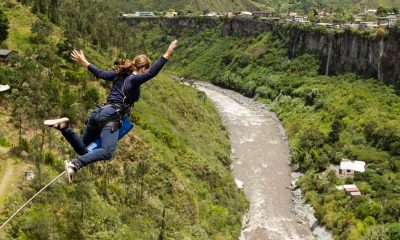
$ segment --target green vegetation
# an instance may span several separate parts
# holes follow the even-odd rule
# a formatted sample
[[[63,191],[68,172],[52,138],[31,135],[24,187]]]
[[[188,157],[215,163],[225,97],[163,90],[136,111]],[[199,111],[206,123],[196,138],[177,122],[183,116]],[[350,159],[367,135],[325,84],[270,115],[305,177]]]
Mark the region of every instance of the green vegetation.
[[[6,38],[7,40],[8,32],[8,28],[9,28],[8,24],[8,20],[7,18],[1,10],[0,13],[0,45]]]
[[[255,37],[222,37],[218,28],[199,31],[176,27],[167,31],[179,37],[180,45],[171,68],[173,73],[189,78],[204,80],[239,92],[250,97],[255,97],[266,104],[277,113],[286,128],[290,143],[293,167],[305,173],[299,182],[308,200],[316,211],[317,218],[332,231],[337,239],[396,239],[399,233],[400,205],[400,154],[399,150],[400,138],[400,98],[393,87],[387,86],[372,79],[364,79],[352,73],[339,76],[327,77],[319,75],[325,68],[315,56],[307,54],[302,55],[295,59],[289,61],[285,40],[269,33],[261,34]],[[366,161],[367,169],[365,173],[357,173],[354,178],[338,178],[329,168],[331,163],[337,165],[344,158]],[[169,37],[166,32],[156,26],[149,26],[147,30],[136,34],[146,45],[162,46]],[[353,198],[336,189],[337,185],[356,182],[364,196]],[[387,238],[375,238],[380,235]]]
[[[0,233],[0,239],[237,239],[240,233],[242,216],[247,207],[244,195],[235,185],[229,167],[231,163],[229,138],[221,120],[211,103],[195,89],[181,85],[165,75],[161,75],[143,86],[142,99],[135,106],[131,118],[135,124],[134,130],[120,142],[116,156],[112,161],[95,163],[79,172],[74,185],[67,185],[60,180],[44,192]],[[109,84],[95,79],[69,60],[69,52],[75,47],[83,49],[91,61],[99,67],[111,68],[111,63],[130,49],[132,55],[138,52],[133,50],[144,46],[125,25],[115,25],[118,16],[103,11],[107,6],[94,4],[90,1],[20,1],[31,7],[9,0],[0,4],[12,27],[5,45],[20,52],[6,64],[0,65],[0,84],[10,84],[12,91],[1,95],[1,112],[9,114],[10,120],[1,126],[0,145],[14,145],[10,153],[21,159],[22,165],[34,165],[36,177],[32,182],[20,181],[16,194],[6,200],[0,218],[1,223],[43,186],[63,170],[63,160],[74,157],[75,153],[57,131],[44,128],[43,119],[62,115],[70,118],[75,129],[82,131],[83,123],[94,102],[104,101]],[[145,45],[153,50],[152,56],[159,56],[166,46]],[[49,8],[48,2],[58,2],[57,8]]]

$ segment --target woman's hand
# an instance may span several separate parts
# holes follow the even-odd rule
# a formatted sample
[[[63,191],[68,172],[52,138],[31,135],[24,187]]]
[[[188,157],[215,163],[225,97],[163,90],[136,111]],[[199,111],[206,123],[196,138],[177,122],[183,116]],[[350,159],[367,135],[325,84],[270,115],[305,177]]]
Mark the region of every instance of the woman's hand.
[[[74,49],[72,53],[71,54],[71,59],[79,64],[85,68],[87,68],[90,63],[89,63],[84,55],[85,54],[81,51],[83,50],[78,51]]]
[[[173,53],[174,50],[177,45],[177,42],[179,41],[175,40],[169,45],[167,52],[166,50],[166,52],[163,56],[164,58],[169,59],[169,58]]]

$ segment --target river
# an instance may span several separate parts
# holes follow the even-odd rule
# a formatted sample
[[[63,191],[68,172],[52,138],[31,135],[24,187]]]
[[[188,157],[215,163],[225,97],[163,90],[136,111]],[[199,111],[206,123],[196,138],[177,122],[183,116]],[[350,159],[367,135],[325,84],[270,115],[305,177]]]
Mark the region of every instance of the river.
[[[222,89],[207,83],[195,82],[196,88],[206,93],[208,97],[216,106],[229,130],[233,157],[233,169],[234,177],[244,184],[244,192],[250,203],[250,207],[244,221],[240,240],[284,240],[288,239],[301,240],[315,239],[312,233],[307,219],[303,218],[296,214],[291,189],[291,168],[289,164],[289,151],[285,133],[275,114],[271,112],[262,104],[232,91]]]

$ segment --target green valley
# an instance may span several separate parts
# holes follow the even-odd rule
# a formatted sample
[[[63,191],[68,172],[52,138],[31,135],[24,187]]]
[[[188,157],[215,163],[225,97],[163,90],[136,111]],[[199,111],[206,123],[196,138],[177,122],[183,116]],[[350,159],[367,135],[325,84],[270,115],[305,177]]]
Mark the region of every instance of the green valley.
[[[400,233],[400,99],[397,79],[391,79],[392,86],[350,71],[332,76],[324,76],[328,60],[304,49],[289,49],[290,41],[298,41],[307,34],[318,35],[316,46],[328,43],[344,31],[344,37],[355,35],[364,43],[370,40],[374,45],[361,45],[360,51],[373,60],[379,58],[378,76],[396,64],[383,53],[382,38],[391,36],[395,39],[400,29],[365,31],[322,30],[310,27],[301,28],[296,37],[285,35],[290,25],[250,36],[245,34],[221,34],[224,19],[216,21],[216,26],[194,28],[156,24],[144,21],[134,28],[118,19],[119,12],[141,10],[210,10],[221,11],[257,9],[279,9],[285,11],[296,9],[317,9],[358,8],[365,2],[370,8],[380,5],[396,7],[399,1],[280,1],[172,1],[138,1],[134,7],[130,1],[68,1],[6,0],[0,7],[9,20],[9,36],[2,45],[20,52],[0,67],[0,84],[10,84],[13,90],[0,96],[5,114],[0,119],[0,144],[11,148],[10,153],[21,164],[34,167],[37,176],[33,182],[22,181],[13,196],[5,199],[0,221],[4,220],[27,199],[62,170],[62,161],[74,154],[59,134],[41,126],[44,119],[61,115],[70,117],[79,130],[94,102],[102,101],[111,85],[95,79],[72,63],[68,56],[72,48],[83,49],[91,61],[100,67],[109,69],[114,59],[130,57],[142,52],[156,60],[171,40],[179,39],[179,47],[163,73],[144,87],[141,101],[136,105],[131,118],[136,125],[135,130],[119,143],[119,150],[114,160],[90,166],[79,174],[75,185],[55,184],[0,234],[0,239],[236,239],[240,234],[242,217],[248,206],[242,191],[236,188],[230,169],[231,160],[228,134],[213,106],[203,93],[172,80],[172,76],[206,81],[256,99],[276,113],[284,126],[289,139],[292,168],[303,174],[297,183],[320,223],[328,228],[336,239],[400,239]],[[334,169],[344,158],[366,162],[366,171],[347,177],[340,176]],[[338,186],[355,183],[363,195],[352,198]],[[379,51],[368,53],[369,46],[382,50],[381,57],[375,58]],[[251,28],[251,23],[241,29]]]
[[[229,138],[220,118],[211,103],[197,90],[182,85],[164,73],[143,87],[142,99],[135,107],[131,117],[135,125],[134,130],[119,143],[118,152],[113,160],[96,164],[79,172],[75,184],[69,186],[60,180],[44,192],[0,233],[0,239],[237,239],[241,229],[242,216],[247,208],[247,203],[241,190],[237,189],[229,168],[231,163]],[[101,68],[111,68],[114,59],[129,51],[127,41],[134,42],[137,38],[125,39],[123,34],[132,34],[130,29],[123,26],[105,31],[97,26],[110,26],[117,21],[106,16],[89,16],[91,9],[84,12],[88,5],[76,5],[76,9],[71,8],[49,9],[45,6],[29,7],[13,0],[0,3],[0,7],[9,21],[9,36],[3,45],[19,52],[0,66],[0,84],[10,84],[11,91],[0,94],[1,108],[0,144],[11,148],[9,157],[0,159],[5,164],[5,159],[15,158],[19,167],[12,171],[18,171],[16,182],[6,188],[15,194],[5,199],[0,196],[2,203],[0,221],[4,221],[31,196],[63,170],[63,161],[76,155],[57,131],[47,128],[42,124],[44,119],[56,116],[67,116],[72,119],[73,126],[80,131],[89,110],[94,107],[93,102],[103,102],[109,85],[101,80],[96,80],[69,60],[69,52],[74,48],[83,49],[91,61]],[[36,176],[33,181],[26,181],[22,177],[26,168],[20,166],[28,166],[33,169]],[[120,41],[115,37],[111,45],[107,36],[98,37],[100,33],[112,35],[119,31]],[[72,27],[78,13],[86,25]],[[153,55],[158,57],[166,46],[154,49]],[[92,34],[81,35],[83,27]],[[52,14],[63,10],[66,15]],[[91,17],[95,18],[96,22],[89,22]],[[130,51],[131,56],[137,52]]]
[[[247,96],[254,97],[263,102],[276,112],[286,128],[290,143],[293,167],[304,174],[299,183],[309,201],[316,211],[316,215],[320,222],[329,228],[337,239],[377,239],[373,237],[382,233],[387,239],[397,239],[399,235],[400,202],[398,185],[400,180],[399,168],[400,158],[398,148],[400,141],[400,119],[398,90],[391,86],[387,86],[372,79],[365,79],[353,72],[331,77],[321,76],[325,66],[317,56],[306,53],[289,60],[285,36],[269,33],[265,33],[254,36],[221,36],[220,27],[205,29],[200,31],[178,26],[172,29],[148,25],[137,35],[148,45],[161,46],[170,35],[179,36],[181,45],[176,60],[171,68],[173,73],[184,77],[209,81],[217,85],[232,89]],[[356,173],[354,177],[337,177],[331,166],[339,164],[342,159],[366,161],[367,169],[365,173]],[[340,185],[353,182],[358,185],[363,196],[354,199],[336,188]]]

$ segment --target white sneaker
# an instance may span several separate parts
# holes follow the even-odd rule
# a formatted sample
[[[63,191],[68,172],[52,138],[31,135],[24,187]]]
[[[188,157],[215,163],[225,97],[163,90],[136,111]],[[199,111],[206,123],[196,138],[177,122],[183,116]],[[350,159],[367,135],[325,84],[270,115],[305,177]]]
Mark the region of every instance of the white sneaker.
[[[72,161],[66,160],[64,162],[65,170],[65,174],[67,183],[72,183],[74,174],[76,173],[77,169],[75,165]]]
[[[68,126],[69,120],[68,118],[64,117],[65,118],[54,119],[46,120],[44,121],[44,125],[51,127],[53,127],[59,130],[62,129],[60,128],[61,124],[65,123],[66,125],[67,126]]]

